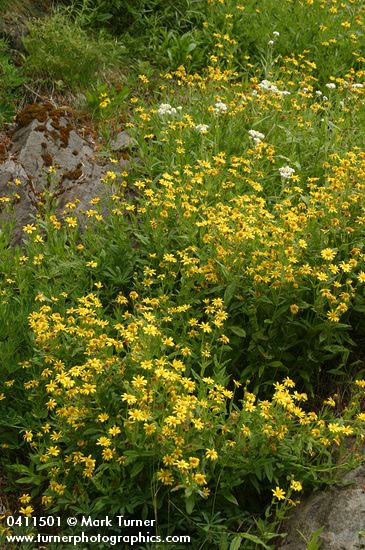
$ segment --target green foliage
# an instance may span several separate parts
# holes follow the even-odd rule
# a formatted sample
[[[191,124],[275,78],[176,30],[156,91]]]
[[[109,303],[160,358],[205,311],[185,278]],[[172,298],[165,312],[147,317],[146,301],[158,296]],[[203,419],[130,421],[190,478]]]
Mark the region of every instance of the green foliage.
[[[320,549],[322,545],[320,540],[320,536],[324,529],[325,528],[319,528],[311,535],[310,539],[307,544],[306,550],[320,550]]]
[[[300,493],[334,481],[336,474],[356,462],[345,440],[363,434],[364,369],[362,355],[365,305],[364,190],[365,156],[363,152],[364,97],[362,1],[334,5],[313,0],[237,4],[233,1],[84,1],[65,6],[51,17],[33,22],[26,39],[25,71],[67,90],[83,89],[87,112],[108,144],[114,131],[127,130],[134,151],[113,152],[115,170],[102,178],[108,201],[96,196],[84,213],[71,202],[55,217],[52,178],[56,168],[50,168],[46,203],[24,229],[24,243],[14,251],[5,227],[0,236],[0,348],[3,445],[13,478],[33,497],[31,507],[59,513],[156,517],[161,534],[190,533],[195,548],[207,547],[222,550],[274,548],[277,526]],[[99,29],[122,34],[129,50],[131,73],[119,80],[120,46]],[[135,153],[140,158],[119,174],[117,162]],[[318,547],[319,531],[308,544]],[[8,208],[8,199],[0,196],[1,208]]]
[[[207,46],[203,41],[201,36],[196,29],[187,31],[183,34],[177,30],[168,30],[164,27],[160,27],[158,20],[156,23],[158,27],[156,30],[151,29],[151,35],[149,45],[153,52],[153,61],[159,67],[166,69],[176,68],[182,64],[188,70],[195,70],[201,67],[206,63],[207,55]]]
[[[91,115],[94,125],[107,147],[108,146],[115,131],[119,129],[119,120],[120,114],[126,103],[126,99],[130,92],[129,86],[118,85],[118,90],[111,86],[104,84],[99,85],[91,86],[85,93],[85,112]]]
[[[194,23],[201,17],[204,4],[201,0],[178,0],[174,2],[170,0],[166,1],[158,0],[74,0],[71,4],[71,10],[82,21],[84,25],[97,27],[106,26],[115,33],[124,31],[131,27],[137,32],[142,30],[147,22],[153,19],[159,21],[162,26],[182,29],[184,31],[192,29]]]
[[[67,86],[73,90],[86,87],[99,79],[116,76],[123,49],[119,43],[104,33],[92,34],[85,31],[77,22],[71,20],[60,11],[44,19],[36,20],[29,24],[29,34],[24,37],[24,43],[27,53],[24,63],[24,71],[47,85],[55,82],[60,86]]]
[[[18,90],[24,81],[21,71],[12,62],[10,56],[7,52],[7,45],[4,40],[0,39],[0,126],[5,122],[10,120],[15,112],[15,102],[18,94]]]
[[[294,390],[294,382],[288,378],[276,385],[270,401],[257,400],[254,394],[234,383],[235,390],[229,390],[220,329],[210,340],[209,350],[215,366],[210,377],[203,377],[204,360],[197,364],[197,352],[205,342],[204,332],[197,338],[188,356],[183,346],[187,340],[185,327],[193,319],[186,308],[177,308],[167,298],[155,296],[152,309],[132,291],[128,297],[120,292],[114,302],[117,306],[105,317],[100,299],[95,292],[79,298],[73,303],[64,295],[52,307],[46,296],[38,297],[39,307],[28,317],[35,341],[32,359],[21,364],[25,374],[24,388],[32,407],[19,430],[24,438],[23,449],[30,442],[30,465],[16,465],[11,469],[18,474],[18,483],[29,485],[54,514],[66,510],[77,515],[144,516],[158,519],[158,533],[188,532],[197,545],[209,543],[211,547],[222,548],[222,539],[235,548],[248,540],[267,548],[273,533],[254,534],[248,515],[253,512],[253,503],[263,503],[267,518],[279,514],[278,505],[282,500],[281,513],[292,506],[295,495],[301,492],[304,485],[308,488],[331,482],[341,466],[336,464],[329,450],[334,437],[337,446],[357,428],[348,424],[357,408],[338,420],[326,408],[319,414],[301,409],[307,397]],[[211,300],[208,321],[224,313],[221,301]],[[196,304],[194,315],[209,304],[205,299],[203,304]]]
[[[361,18],[362,2],[354,2],[350,6],[332,7],[318,0],[291,2],[287,0],[279,4],[273,0],[264,0],[258,9],[255,0],[249,0],[244,6],[230,0],[218,5],[215,1],[191,0],[162,1],[130,0],[80,0],[72,2],[69,9],[80,21],[83,26],[105,27],[117,35],[128,32],[126,39],[133,50],[139,55],[149,58],[158,65],[162,63],[172,69],[188,55],[187,67],[200,68],[208,64],[208,55],[215,43],[220,42],[223,49],[230,52],[234,66],[247,69],[247,55],[253,67],[262,65],[262,58],[274,31],[280,35],[275,42],[275,58],[303,54],[306,49],[317,68],[317,75],[323,83],[332,75],[342,73],[353,63],[359,52],[364,51],[365,39]],[[150,44],[147,52],[145,46],[146,40]]]

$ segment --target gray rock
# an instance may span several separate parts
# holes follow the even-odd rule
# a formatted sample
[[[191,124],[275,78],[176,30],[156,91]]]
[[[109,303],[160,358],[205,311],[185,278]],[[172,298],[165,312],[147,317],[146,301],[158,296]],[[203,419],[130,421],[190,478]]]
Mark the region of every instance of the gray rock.
[[[122,158],[119,159],[119,163],[120,167],[124,169],[129,168],[131,164],[131,160],[130,159],[126,159],[122,157]]]
[[[27,52],[23,44],[23,38],[29,33],[28,26],[30,20],[45,17],[50,13],[53,7],[53,0],[24,0],[21,2],[6,2],[4,7],[0,1],[1,6],[0,31],[0,37],[5,39],[12,50],[12,56],[22,62],[21,56],[16,54],[21,53],[23,54]]]
[[[365,466],[361,466],[344,476],[342,486],[329,488],[311,496],[294,510],[292,515],[283,526],[283,532],[288,532],[287,536],[277,550],[306,550],[307,544],[314,532],[323,527],[323,532],[319,535],[320,550],[356,550],[365,549]]]
[[[81,162],[83,165],[83,173],[87,176],[91,176],[95,162],[93,158],[93,150],[90,145],[73,130],[70,126],[70,122],[63,117],[57,119],[57,127],[51,126],[56,123],[50,118],[41,125],[37,120],[33,120],[29,125],[16,131],[13,136],[13,145],[11,153],[23,167],[27,174],[31,175],[32,179],[42,180],[47,169],[51,165],[60,167],[68,172],[75,170]]]
[[[9,159],[0,164],[0,197],[12,197],[14,209],[15,227],[13,238],[14,242],[19,243],[23,237],[22,226],[32,222],[39,211],[37,207],[43,199],[43,194],[46,190],[52,195],[57,216],[61,215],[66,204],[70,202],[77,202],[76,214],[80,217],[81,212],[90,208],[90,200],[95,197],[106,198],[106,187],[100,180],[107,171],[115,169],[114,165],[103,163],[95,156],[93,143],[80,136],[74,127],[71,118],[65,110],[54,108],[51,104],[29,106],[17,116],[18,125],[13,133]],[[0,224],[10,220],[7,206],[0,202]],[[56,173],[50,175],[48,172],[51,166],[56,169]]]
[[[126,150],[131,149],[136,145],[136,141],[132,138],[129,135],[126,131],[122,131],[117,134],[117,135],[115,139],[111,142],[110,147],[112,151],[122,151]]]
[[[20,164],[13,160],[9,159],[0,165],[0,197],[6,197],[11,199],[13,207],[13,212],[11,216],[5,202],[4,205],[0,205],[0,227],[14,217],[15,223],[13,238],[15,242],[19,242],[22,236],[22,227],[28,223],[36,214],[36,208],[31,199],[28,186],[29,181],[26,173],[24,169]]]

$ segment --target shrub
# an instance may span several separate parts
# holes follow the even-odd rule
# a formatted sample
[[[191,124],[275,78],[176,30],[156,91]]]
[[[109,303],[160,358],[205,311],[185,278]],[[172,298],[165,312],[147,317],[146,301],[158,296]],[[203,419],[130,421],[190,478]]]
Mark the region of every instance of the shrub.
[[[103,179],[111,200],[107,206],[95,196],[86,212],[76,214],[77,203],[68,203],[58,217],[46,210],[53,200],[51,184],[35,221],[24,228],[27,239],[22,250],[13,251],[1,233],[0,301],[2,402],[4,408],[2,445],[19,483],[26,486],[19,511],[29,515],[43,506],[50,512],[92,515],[118,514],[157,518],[160,533],[190,533],[194,546],[224,549],[268,547],[285,509],[296,503],[296,494],[333,481],[333,473],[353,463],[345,449],[347,436],[363,439],[364,373],[362,351],[365,303],[364,192],[365,186],[363,58],[351,46],[362,41],[361,1],[336,6],[314,0],[278,3],[267,0],[259,7],[251,0],[244,4],[209,0],[204,7],[205,22],[194,30],[188,26],[156,31],[160,10],[142,16],[154,33],[141,46],[162,58],[166,50],[169,64],[186,63],[158,78],[149,62],[136,62],[136,87],[121,118],[118,114],[130,90],[96,82],[85,95],[94,118],[118,131],[122,119],[134,149],[115,153],[128,167],[120,176],[110,170]],[[141,162],[126,163],[125,157],[136,152]],[[325,54],[333,47],[338,54],[324,64]],[[79,29],[81,13],[68,28]],[[205,64],[199,73],[188,70]],[[15,182],[13,200],[19,200]],[[305,30],[298,29],[303,15]],[[355,378],[356,393],[350,393]]]
[[[203,10],[204,4],[201,0],[179,0],[175,1],[149,0],[77,0],[72,2],[70,7],[72,12],[86,25],[95,27],[106,26],[114,33],[119,33],[129,29],[133,25],[136,32],[141,31],[146,22],[151,19],[159,20],[161,26],[168,28],[170,27],[179,28],[184,31],[192,29],[194,23],[200,16]]]
[[[4,40],[0,39],[0,126],[14,115],[15,109],[15,103],[17,96],[17,91],[24,81],[24,79],[19,69],[12,64],[10,56],[7,52],[7,45]]]
[[[174,305],[166,296],[152,296],[148,299],[139,299],[137,291],[117,295],[114,315],[105,318],[97,292],[80,297],[73,306],[62,298],[56,306],[48,305],[48,296],[39,297],[40,305],[28,318],[34,335],[35,352],[31,360],[21,363],[26,375],[24,387],[33,412],[24,419],[23,438],[31,458],[31,466],[21,465],[12,468],[21,475],[17,481],[31,485],[33,497],[37,495],[52,514],[68,509],[77,515],[155,517],[159,534],[185,533],[191,536],[195,546],[209,542],[211,547],[224,548],[235,538],[255,540],[252,521],[246,515],[256,509],[252,503],[260,502],[267,510],[267,518],[282,500],[286,508],[294,505],[301,490],[332,481],[336,467],[329,451],[334,446],[338,448],[346,437],[355,434],[357,429],[353,421],[359,403],[341,419],[336,419],[327,406],[320,414],[305,409],[306,395],[295,390],[295,383],[289,377],[276,385],[270,400],[260,400],[237,381],[229,381],[224,365],[225,341],[221,321],[225,315],[223,301],[218,299],[206,300],[200,305],[205,322],[197,323],[198,306],[191,317],[189,304]],[[204,357],[211,357],[215,367],[204,375]],[[198,333],[192,342],[188,335],[190,326]],[[206,329],[217,324],[213,337]],[[177,333],[176,323],[186,328]],[[5,399],[15,391],[5,390]],[[4,385],[12,387],[12,380]]]
[[[93,35],[88,33],[75,21],[60,13],[56,13],[49,17],[35,21],[29,25],[29,34],[24,37],[24,43],[27,53],[24,64],[24,69],[26,73],[48,84],[59,80],[74,90],[85,87],[92,83],[97,79],[117,71],[122,49],[119,43],[109,37],[104,33]]]

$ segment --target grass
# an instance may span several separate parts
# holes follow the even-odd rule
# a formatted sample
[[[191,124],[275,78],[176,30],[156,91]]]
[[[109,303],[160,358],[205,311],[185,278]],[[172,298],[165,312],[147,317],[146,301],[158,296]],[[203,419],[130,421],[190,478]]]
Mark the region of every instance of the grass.
[[[19,89],[23,83],[24,79],[20,70],[12,64],[10,56],[8,52],[8,46],[5,40],[0,39],[0,125],[1,125],[10,120],[15,112],[15,107]]]
[[[66,87],[71,90],[84,89],[92,84],[96,78],[105,78],[118,68],[123,49],[117,41],[112,39],[102,32],[92,35],[85,32],[77,22],[71,20],[61,13],[57,12],[51,16],[36,20],[29,25],[29,33],[22,39],[27,53],[25,69],[28,74],[32,74],[34,79],[40,79],[45,86],[57,82],[59,86]]]
[[[0,300],[3,425],[2,446],[10,478],[20,486],[19,511],[23,514],[119,515],[156,518],[159,534],[191,534],[193,548],[274,548],[280,522],[304,494],[328,484],[359,460],[356,449],[348,452],[347,437],[363,438],[364,365],[358,351],[364,329],[365,284],[364,213],[365,159],[362,130],[364,124],[363,3],[284,2],[279,6],[268,0],[258,10],[252,1],[242,5],[228,1],[191,3],[184,26],[158,32],[156,22],[174,13],[170,5],[143,16],[150,50],[146,53],[130,29],[117,39],[141,58],[130,63],[130,73],[120,77],[119,47],[109,53],[107,74],[102,60],[90,69],[90,52],[100,53],[109,42],[79,19],[59,12],[33,26],[25,44],[28,50],[23,69],[53,85],[61,77],[66,88],[84,92],[86,110],[103,137],[105,149],[118,128],[129,132],[140,160],[123,171],[118,169],[119,154],[109,152],[116,168],[104,178],[109,204],[94,196],[87,211],[79,214],[71,202],[60,215],[44,208],[24,230],[24,245],[15,249],[9,247],[10,231],[2,231]],[[48,178],[59,179],[57,167],[50,167]],[[11,200],[1,198],[2,207],[11,209]]]

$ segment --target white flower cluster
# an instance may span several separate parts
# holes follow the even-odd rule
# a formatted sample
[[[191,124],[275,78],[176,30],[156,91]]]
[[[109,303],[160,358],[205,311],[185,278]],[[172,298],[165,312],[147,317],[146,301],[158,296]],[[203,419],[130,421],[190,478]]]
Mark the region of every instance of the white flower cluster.
[[[334,89],[336,88],[336,84],[334,83],[327,83],[326,86],[328,89]]]
[[[279,169],[280,176],[284,179],[288,179],[295,173],[295,169],[291,168],[291,167],[287,165],[280,168]]]
[[[202,134],[208,133],[209,125],[203,124],[198,124],[196,125],[195,126],[195,130]]]
[[[323,102],[324,101],[327,101],[328,99],[328,97],[324,95],[323,95],[322,91],[318,90],[316,90],[315,93],[318,97],[322,97]]]
[[[181,110],[181,107],[178,107],[177,109],[171,106],[170,104],[166,103],[162,103],[159,107],[157,111],[160,116],[170,115],[174,115],[177,114],[177,110]]]
[[[265,136],[264,134],[255,130],[252,129],[248,131],[249,136],[251,137],[256,144],[261,143]]]
[[[222,113],[227,111],[228,108],[226,104],[221,101],[218,101],[214,106],[214,112],[218,114]]]
[[[262,80],[259,84],[259,86],[262,90],[272,92],[278,92],[278,90],[277,86],[272,84],[269,80]]]
[[[355,83],[350,86],[354,89],[358,88],[359,89],[363,88],[364,86],[363,84],[359,83]]]
[[[260,82],[258,86],[262,89],[261,90],[282,95],[290,95],[290,91],[280,91],[277,87],[277,86],[273,84],[268,80],[264,80]]]
[[[273,34],[272,32],[274,39],[274,40],[269,40],[268,45],[270,46],[274,45],[275,40],[277,38],[281,35],[280,34],[278,31],[273,31]]]

